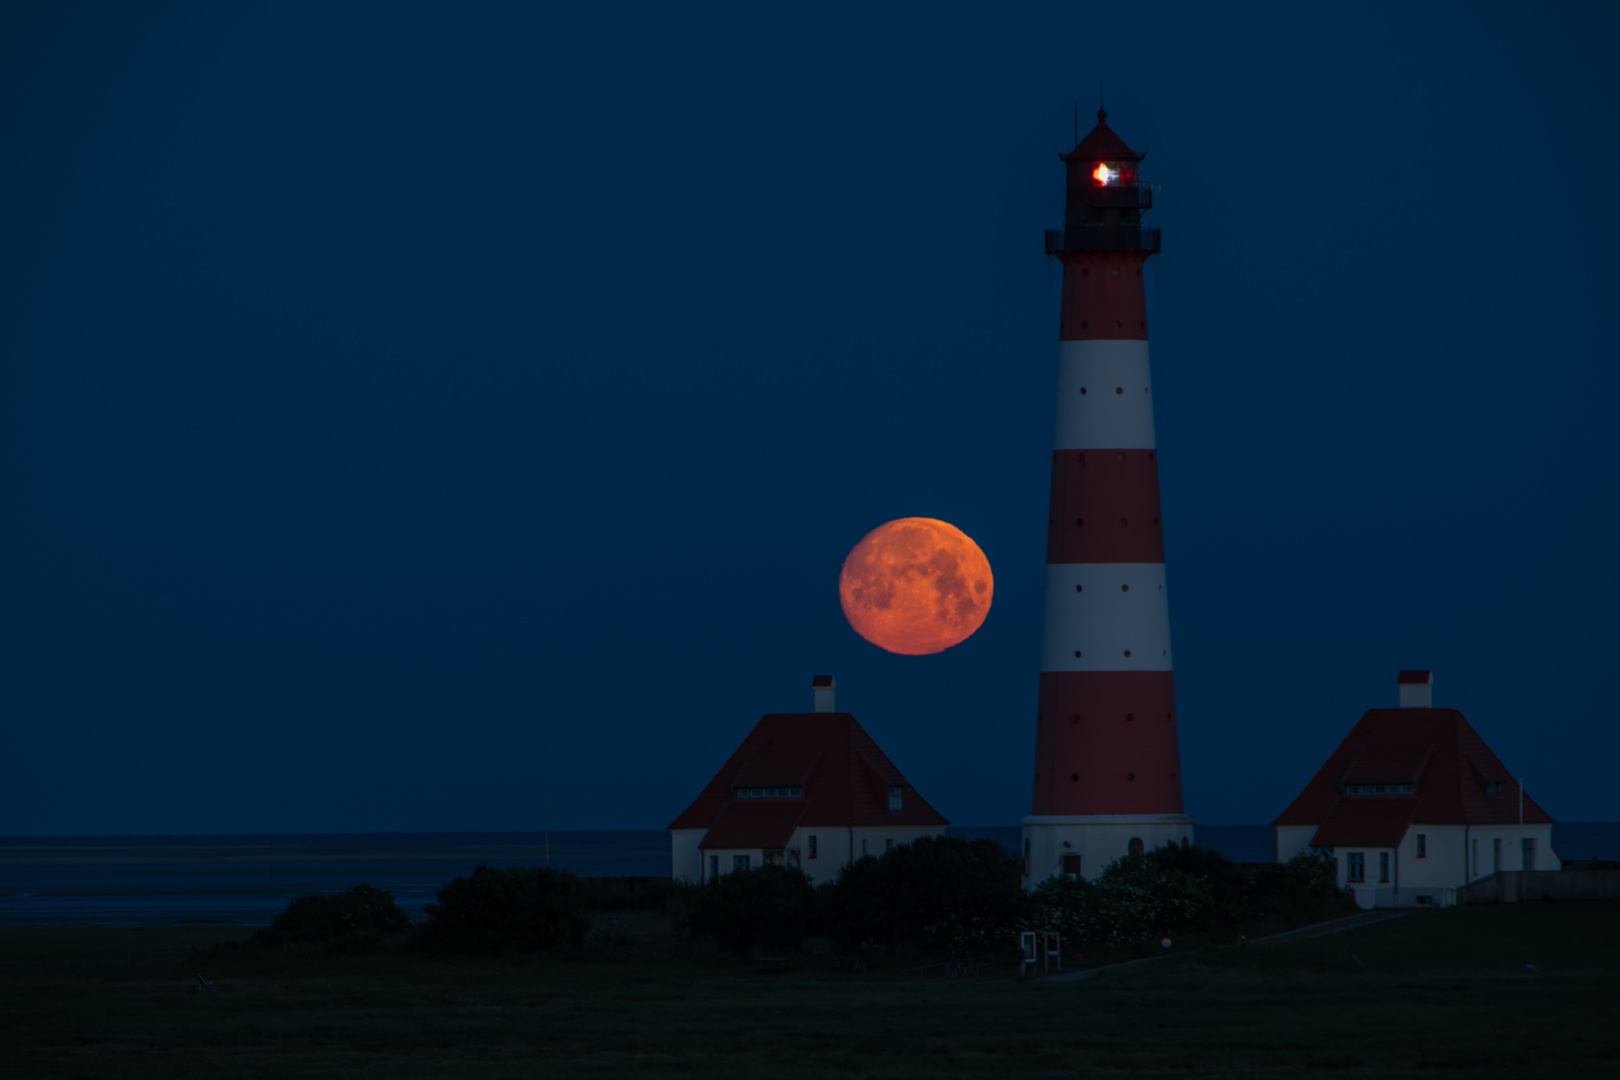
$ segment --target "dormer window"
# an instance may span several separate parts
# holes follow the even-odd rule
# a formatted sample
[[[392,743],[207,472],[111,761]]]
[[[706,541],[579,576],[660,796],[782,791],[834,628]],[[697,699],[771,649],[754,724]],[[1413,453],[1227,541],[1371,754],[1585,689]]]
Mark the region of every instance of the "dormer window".
[[[903,806],[903,798],[902,787],[897,785],[892,785],[888,787],[888,808],[889,812],[898,812],[902,810]]]
[[[1487,794],[1500,794],[1502,786],[1500,781],[1486,781],[1485,789]]]
[[[802,787],[751,787],[735,789],[735,796],[740,799],[802,798]]]
[[[1415,785],[1408,783],[1402,784],[1350,784],[1345,787],[1345,794],[1356,795],[1413,794]]]

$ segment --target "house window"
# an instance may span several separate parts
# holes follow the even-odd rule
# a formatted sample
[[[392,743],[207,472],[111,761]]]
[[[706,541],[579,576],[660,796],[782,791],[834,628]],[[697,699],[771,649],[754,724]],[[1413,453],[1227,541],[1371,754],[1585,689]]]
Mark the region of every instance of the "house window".
[[[1031,844],[1030,839],[1026,836],[1023,843],[1023,876],[1028,877],[1030,874],[1030,869],[1031,857],[1030,859]]]
[[[808,858],[813,859],[817,858],[818,852],[818,844],[816,835],[812,834],[807,836],[808,846]]]
[[[1498,873],[1502,870],[1501,861],[1501,854],[1502,842],[1500,838],[1493,839],[1493,873]]]
[[[1472,864],[1471,876],[1478,876],[1479,857],[1478,848],[1479,843],[1477,838],[1472,839],[1471,856],[1471,866]]]
[[[891,812],[898,812],[902,810],[903,803],[902,790],[901,786],[890,786],[888,789],[888,810]]]
[[[885,851],[888,852],[892,851],[894,847],[894,842],[892,838],[885,838]]]
[[[1421,859],[1426,858],[1426,834],[1416,834],[1416,858]]]
[[[1486,784],[1486,794],[1498,794],[1501,790],[1501,781],[1488,781]]]
[[[1523,838],[1521,842],[1522,854],[1522,869],[1528,871],[1536,870],[1536,840],[1532,838]]]
[[[1132,837],[1128,843],[1128,851],[1130,855],[1139,855],[1144,853],[1144,843],[1140,838]]]
[[[1077,854],[1065,854],[1061,856],[1062,871],[1066,876],[1078,877],[1081,872],[1081,856]]]
[[[709,874],[710,880],[716,879],[719,875],[719,855],[710,855],[709,860]]]
[[[1364,859],[1364,852],[1351,852],[1347,854],[1348,870],[1347,880],[1351,882],[1364,882],[1365,878]]]
[[[733,867],[734,871],[748,871],[751,867],[751,855],[735,855]]]
[[[784,851],[781,849],[770,849],[763,852],[763,865],[782,866],[784,863]]]
[[[861,853],[864,858],[868,853],[868,840],[864,837],[861,841]]]
[[[1385,884],[1389,883],[1390,879],[1390,854],[1387,852],[1379,852],[1379,882]]]

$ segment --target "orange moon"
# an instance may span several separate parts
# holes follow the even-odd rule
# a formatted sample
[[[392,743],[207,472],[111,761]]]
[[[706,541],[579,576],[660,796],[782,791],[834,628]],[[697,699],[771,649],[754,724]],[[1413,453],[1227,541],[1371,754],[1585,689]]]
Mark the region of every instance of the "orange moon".
[[[979,628],[987,616],[993,596],[993,578],[989,562],[975,542],[949,523],[929,518],[912,517],[893,520],[868,533],[848,554],[840,574],[839,591],[843,611],[853,629],[868,641],[888,651],[904,655],[925,655],[940,652],[964,641]]]

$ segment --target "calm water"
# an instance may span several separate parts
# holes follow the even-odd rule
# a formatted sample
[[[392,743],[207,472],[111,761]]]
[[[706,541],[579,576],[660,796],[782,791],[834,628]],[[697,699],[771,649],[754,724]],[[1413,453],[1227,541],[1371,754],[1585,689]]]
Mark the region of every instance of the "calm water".
[[[543,866],[548,860],[546,837],[543,833],[484,832],[464,833],[113,837],[0,837],[0,926],[265,924],[293,897],[309,892],[332,892],[363,881],[389,890],[414,917],[444,883],[476,866]],[[670,872],[669,834],[661,830],[552,832],[549,865],[588,876],[667,876]],[[1620,859],[1620,823],[1561,823],[1554,828],[1554,848],[1565,859]],[[1237,861],[1262,862],[1273,859],[1273,831],[1266,825],[1198,826],[1197,840]],[[951,827],[951,835],[997,839],[1013,851],[1020,847],[1020,830],[1016,827]]]

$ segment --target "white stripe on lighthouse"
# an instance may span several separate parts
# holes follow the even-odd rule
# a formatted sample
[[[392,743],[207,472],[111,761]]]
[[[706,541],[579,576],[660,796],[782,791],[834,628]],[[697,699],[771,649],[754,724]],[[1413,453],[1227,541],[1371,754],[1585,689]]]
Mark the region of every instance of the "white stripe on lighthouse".
[[[1144,340],[1060,341],[1054,449],[1151,449],[1155,447],[1148,342]]]
[[[1047,566],[1042,671],[1172,671],[1164,564],[1128,563],[1049,564]]]

